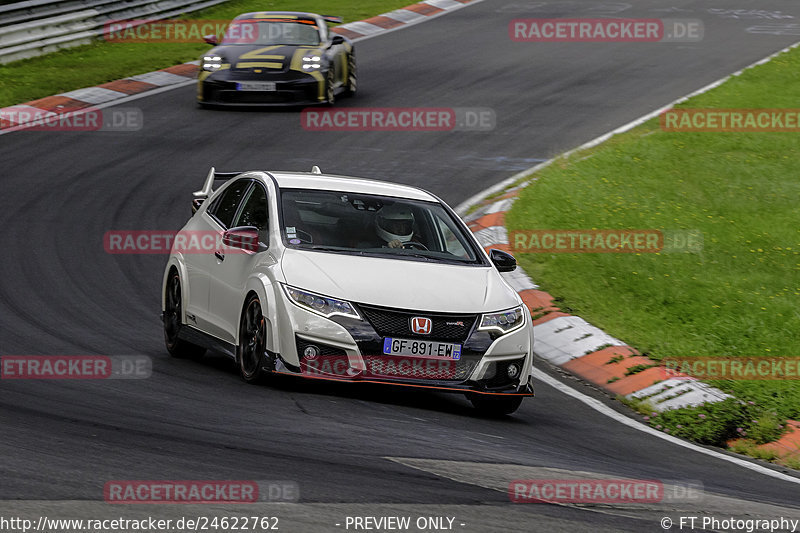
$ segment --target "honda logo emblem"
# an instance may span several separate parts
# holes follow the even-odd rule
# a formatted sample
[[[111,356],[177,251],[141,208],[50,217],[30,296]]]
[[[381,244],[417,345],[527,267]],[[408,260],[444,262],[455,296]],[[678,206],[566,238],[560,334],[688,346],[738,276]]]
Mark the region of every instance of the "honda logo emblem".
[[[414,334],[422,334],[427,335],[431,333],[432,329],[432,323],[431,319],[423,317],[413,317],[411,320],[411,329]]]

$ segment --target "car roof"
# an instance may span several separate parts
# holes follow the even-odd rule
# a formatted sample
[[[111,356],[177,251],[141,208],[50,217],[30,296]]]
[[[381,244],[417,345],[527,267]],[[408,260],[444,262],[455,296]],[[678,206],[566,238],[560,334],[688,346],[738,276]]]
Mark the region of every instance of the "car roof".
[[[410,186],[384,181],[354,177],[326,174],[295,172],[276,172],[270,171],[269,174],[273,176],[280,188],[290,188],[321,190],[328,190],[340,192],[361,193],[404,198],[425,201],[440,202],[437,198],[425,190]]]

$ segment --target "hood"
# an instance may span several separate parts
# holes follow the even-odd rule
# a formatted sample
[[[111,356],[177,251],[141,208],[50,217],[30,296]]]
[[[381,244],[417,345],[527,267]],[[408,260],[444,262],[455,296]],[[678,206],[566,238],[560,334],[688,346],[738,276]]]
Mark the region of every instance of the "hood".
[[[359,303],[412,310],[455,313],[473,313],[497,311],[515,306],[518,302],[518,296],[502,279],[495,267],[469,265],[465,266],[419,261],[369,257],[355,255],[286,249],[281,264],[286,281],[290,285],[328,296]]]

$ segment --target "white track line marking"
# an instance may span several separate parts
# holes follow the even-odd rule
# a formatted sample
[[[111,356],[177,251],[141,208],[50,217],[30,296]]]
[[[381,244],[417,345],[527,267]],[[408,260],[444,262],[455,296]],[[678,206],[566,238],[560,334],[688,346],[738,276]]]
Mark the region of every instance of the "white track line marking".
[[[534,368],[534,377],[561,392],[576,399],[604,415],[616,421],[633,429],[649,434],[690,450],[723,460],[768,476],[793,483],[800,484],[800,478],[794,477],[739,458],[702,447],[656,430],[617,412],[598,400],[590,397],[578,391],[545,373],[539,369]]]
[[[533,375],[538,379],[550,385],[557,390],[575,398],[590,407],[624,425],[697,452],[702,453],[775,478],[794,483],[800,484],[800,479],[739,458],[704,448],[661,432],[616,412],[598,400],[587,396],[542,372],[534,367]],[[800,46],[800,42],[796,42],[753,63],[733,73],[707,85],[645,115],[564,153],[560,157],[566,156],[597,145],[617,134],[630,130],[676,105],[694,96],[704,93],[720,85],[731,78],[739,75],[746,70],[766,63],[775,57]],[[548,166],[558,158],[552,158],[518,173],[472,196],[457,206],[454,210],[463,217],[468,208],[477,203],[487,196],[505,189],[517,181],[534,173],[539,170]]]
[[[457,206],[455,210],[462,218],[468,208],[481,201],[485,197],[503,190],[519,180],[547,167],[559,158],[565,157],[600,144],[617,134],[625,132],[655,117],[676,105],[719,86],[731,78],[739,75],[746,70],[766,63],[777,56],[800,46],[800,42],[797,42],[750,64],[735,72],[698,89],[663,106],[598,137],[565,152],[556,157],[547,160],[515,174],[508,178],[470,197]],[[519,186],[528,185],[526,181]]]

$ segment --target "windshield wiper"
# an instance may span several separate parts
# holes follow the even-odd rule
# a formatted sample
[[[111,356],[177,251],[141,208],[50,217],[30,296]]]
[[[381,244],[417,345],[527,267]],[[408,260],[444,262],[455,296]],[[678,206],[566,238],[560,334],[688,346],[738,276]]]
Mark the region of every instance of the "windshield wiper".
[[[362,255],[365,253],[360,250],[350,248],[333,246],[323,245],[308,245],[300,247],[300,249],[308,249],[318,251],[328,251],[350,253]]]
[[[425,260],[429,262],[433,261],[434,262],[438,262],[430,256],[425,255],[418,253],[410,252],[379,252],[380,255],[382,255],[395,258],[400,257],[411,257],[420,258]]]
[[[318,250],[333,251],[337,251],[350,250],[347,248],[339,247],[335,246],[325,245],[310,244],[303,247]]]

